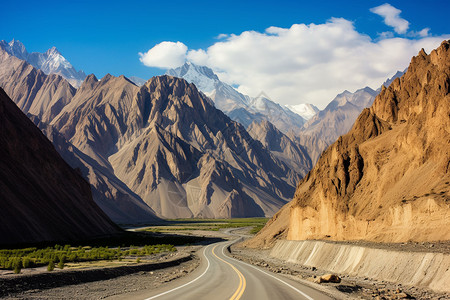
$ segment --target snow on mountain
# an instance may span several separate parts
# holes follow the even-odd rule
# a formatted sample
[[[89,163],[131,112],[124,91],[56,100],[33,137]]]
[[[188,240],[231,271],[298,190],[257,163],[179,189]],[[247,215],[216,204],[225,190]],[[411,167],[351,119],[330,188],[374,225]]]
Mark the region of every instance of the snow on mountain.
[[[209,68],[204,66],[198,66],[190,62],[188,62],[179,68],[167,70],[166,75],[182,78],[191,83],[194,83],[200,91],[213,100],[216,107],[224,112],[231,118],[247,127],[254,121],[268,120],[284,133],[292,129],[300,129],[305,122],[303,117],[293,112],[285,106],[275,103],[263,95],[253,98],[240,93],[231,86],[219,80],[218,76]]]
[[[250,97],[243,95],[227,84],[223,83],[210,68],[202,66],[198,66],[192,63],[188,62],[179,68],[167,70],[166,75],[172,76],[184,79],[190,83],[194,83],[199,90],[214,101],[215,106],[227,114],[233,110],[239,108],[247,108]]]
[[[139,77],[134,76],[130,76],[128,79],[138,86],[140,87],[144,85],[145,84],[147,80],[143,79]]]
[[[302,103],[303,104],[293,105],[287,105],[286,107],[288,108],[295,113],[296,113],[302,117],[306,120],[308,120],[312,118],[319,110],[317,107],[312,104]]]
[[[77,71],[64,56],[63,57],[56,47],[52,47],[44,53],[35,52],[31,53],[28,53],[24,45],[19,41],[14,39],[8,43],[4,40],[0,41],[0,47],[10,54],[18,58],[26,61],[36,68],[40,69],[46,74],[56,74],[60,75],[69,81],[69,83],[78,88],[86,77],[86,74],[81,70]]]

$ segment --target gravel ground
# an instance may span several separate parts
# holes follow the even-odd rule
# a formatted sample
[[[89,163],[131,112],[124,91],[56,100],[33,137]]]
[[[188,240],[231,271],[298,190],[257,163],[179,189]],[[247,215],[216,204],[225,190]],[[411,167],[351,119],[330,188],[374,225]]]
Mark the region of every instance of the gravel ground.
[[[341,283],[324,283],[320,284],[331,295],[336,295],[338,291],[345,295],[342,299],[347,299],[351,298],[356,299],[450,299],[450,295],[436,293],[422,288],[414,287],[404,286],[383,281],[378,281],[365,278],[352,277],[342,274],[337,274],[341,279]],[[289,275],[303,282],[308,281],[312,283],[319,277],[325,274],[330,274],[326,270],[322,270],[314,268],[306,267],[293,263],[291,263],[270,257],[270,250],[257,250],[238,247],[238,245],[233,245],[230,250],[234,257],[249,263],[266,269],[273,272]]]

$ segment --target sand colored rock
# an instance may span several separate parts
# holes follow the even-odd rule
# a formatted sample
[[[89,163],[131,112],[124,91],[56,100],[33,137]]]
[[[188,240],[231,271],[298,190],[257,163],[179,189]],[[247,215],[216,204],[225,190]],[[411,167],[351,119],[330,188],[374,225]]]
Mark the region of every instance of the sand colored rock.
[[[316,239],[351,240],[363,239],[380,242],[431,241],[450,239],[450,231],[443,228],[450,228],[450,104],[449,88],[450,76],[450,43],[446,41],[428,56],[423,50],[412,60],[407,72],[400,78],[396,79],[388,88],[383,88],[370,109],[365,109],[360,115],[349,133],[341,137],[322,154],[313,170],[299,183],[294,199],[276,215],[248,246],[271,246],[279,236],[292,240]]]
[[[297,241],[279,240],[271,250],[270,256],[307,267],[314,267],[335,274],[346,274],[352,276],[364,277],[411,286],[419,286],[428,288],[438,292],[450,292],[450,255],[437,252],[418,252],[402,251],[395,249],[370,247],[336,242],[316,241],[309,240],[303,241]]]

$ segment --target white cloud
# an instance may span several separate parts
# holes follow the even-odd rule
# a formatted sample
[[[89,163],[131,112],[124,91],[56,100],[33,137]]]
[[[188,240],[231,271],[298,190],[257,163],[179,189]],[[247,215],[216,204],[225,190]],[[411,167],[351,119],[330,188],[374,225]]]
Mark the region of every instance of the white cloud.
[[[247,31],[237,35],[232,33],[226,40],[218,41],[206,49],[188,50],[186,60],[211,67],[222,80],[234,86],[238,86],[238,90],[250,96],[257,96],[262,90],[272,97],[272,100],[285,104],[311,103],[323,109],[338,93],[347,89],[351,91],[367,86],[377,88],[398,70],[404,70],[408,65],[412,57],[422,48],[429,52],[450,36],[422,37],[412,39],[387,36],[383,39],[373,40],[368,36],[357,31],[351,21],[333,18],[324,24],[294,24],[290,28],[270,27],[263,32]]]
[[[167,41],[158,44],[149,50],[145,53],[139,53],[140,61],[145,65],[150,67],[167,68],[173,68],[177,67],[181,65],[185,62],[187,49],[188,49],[186,45],[180,42],[167,42]]]
[[[409,32],[408,35],[408,36],[415,37],[426,37],[430,35],[429,33],[430,29],[431,28],[425,28],[420,31],[416,32],[416,31]]]
[[[220,34],[214,38],[218,39],[223,39],[228,37],[230,35],[226,34],[222,34],[224,33]]]
[[[400,17],[401,10],[398,9],[387,3],[370,9],[371,12],[377,14],[384,18],[384,23],[389,26],[393,27],[395,32],[399,34],[405,34],[409,27],[409,22],[406,20]]]
[[[202,66],[207,64],[208,56],[204,49],[200,49],[198,50],[190,50],[187,55],[187,59],[195,64],[199,65],[203,65]]]

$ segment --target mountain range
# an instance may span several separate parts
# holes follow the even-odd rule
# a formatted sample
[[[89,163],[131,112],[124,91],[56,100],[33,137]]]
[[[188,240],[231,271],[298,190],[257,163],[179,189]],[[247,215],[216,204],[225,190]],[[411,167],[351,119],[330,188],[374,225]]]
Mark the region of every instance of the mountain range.
[[[214,107],[212,101],[184,80],[168,76],[151,78],[142,88],[137,86],[124,76],[115,77],[108,74],[99,81],[94,75],[87,76],[79,88],[75,89],[61,76],[54,74],[48,75],[5,51],[0,51],[0,84],[22,110],[32,118],[54,143],[58,150],[73,167],[78,167],[91,184],[95,201],[116,221],[129,223],[154,218],[153,211],[160,217],[193,217],[270,216],[292,197],[297,182],[307,171],[309,167],[292,169],[259,141],[252,138],[243,126],[233,121]],[[311,164],[304,154],[299,154],[297,163],[305,159],[304,166]]]
[[[322,151],[340,135],[346,133],[359,112],[371,104],[376,93],[368,87],[352,93],[346,91],[339,95],[322,112],[312,105],[304,104],[288,108],[270,100],[263,94],[254,98],[241,94],[232,87],[220,81],[211,69],[189,63],[167,72],[170,76],[152,78],[144,84],[137,76],[131,80],[123,76],[117,77],[108,74],[99,80],[93,75],[86,76],[77,89],[57,73],[48,75],[25,60],[40,55],[28,53],[20,42],[14,40],[8,44],[3,41],[0,48],[0,84],[16,103],[33,121],[54,144],[55,148],[72,167],[80,169],[84,177],[90,181],[95,202],[115,221],[121,223],[159,222],[157,217],[209,217],[270,216],[292,197],[297,183],[310,170]],[[185,82],[195,82],[195,87]],[[216,108],[221,108],[225,115]]]
[[[4,40],[0,41],[0,48],[2,49],[11,55],[26,61],[34,67],[42,71],[46,74],[55,74],[60,75],[68,81],[74,87],[78,88],[86,76],[86,75],[82,70],[78,71],[67,61],[55,47],[50,48],[44,53],[34,52],[28,53],[24,45],[19,41],[14,39],[8,43]]]
[[[293,240],[315,239],[354,240],[362,239],[379,242],[434,241],[450,239],[450,232],[442,229],[450,227],[450,132],[450,41],[445,41],[428,55],[422,50],[413,58],[406,72],[387,87],[383,86],[371,107],[363,110],[349,132],[341,137],[323,152],[314,168],[298,185],[294,199],[277,213],[248,245],[253,246],[271,246],[278,237]]]
[[[285,133],[291,129],[300,129],[307,120],[299,114],[292,111],[286,107],[272,101],[263,92],[256,97],[252,97],[242,94],[231,86],[221,81],[215,73],[210,68],[203,66],[198,66],[190,62],[186,62],[183,66],[173,69],[168,70],[165,74],[185,79],[190,83],[194,83],[200,91],[213,100],[215,106],[224,112],[232,119],[242,124],[247,128],[255,121],[259,122],[263,120],[269,121],[273,124],[280,130]],[[310,116],[311,112],[307,109],[306,115]]]

